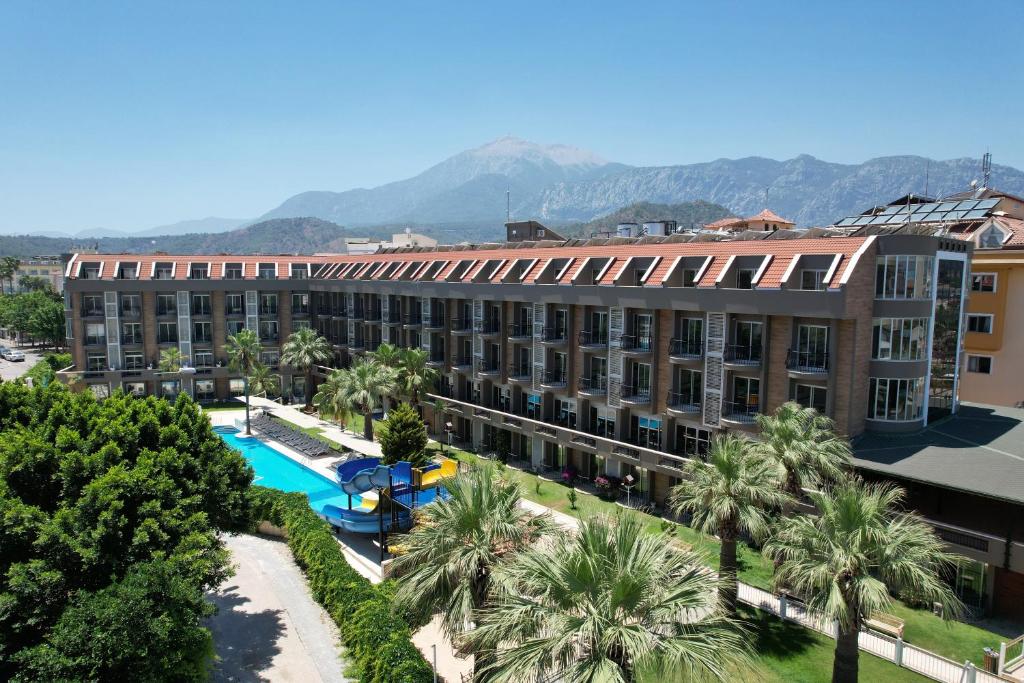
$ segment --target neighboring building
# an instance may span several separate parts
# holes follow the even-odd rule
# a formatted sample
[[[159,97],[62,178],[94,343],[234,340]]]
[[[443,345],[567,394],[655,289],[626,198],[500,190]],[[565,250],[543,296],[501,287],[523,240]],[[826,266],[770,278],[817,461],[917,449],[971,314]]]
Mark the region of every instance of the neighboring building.
[[[703,230],[737,232],[749,231],[770,232],[781,230],[788,230],[795,227],[795,223],[779,216],[767,208],[759,213],[746,218],[734,217],[727,217],[704,225]]]
[[[564,241],[565,238],[552,229],[537,221],[533,220],[509,222],[505,224],[507,242],[512,243],[531,241]]]
[[[374,240],[367,237],[360,237],[346,238],[346,254],[363,254],[376,253],[385,249],[418,247],[427,248],[433,248],[438,246],[437,240],[422,234],[413,233],[409,228],[402,233],[394,233],[390,241]]]
[[[15,291],[22,291],[21,279],[26,276],[37,277],[48,281],[57,293],[63,292],[64,275],[65,265],[64,260],[58,256],[40,256],[21,260],[14,277],[14,285]]]

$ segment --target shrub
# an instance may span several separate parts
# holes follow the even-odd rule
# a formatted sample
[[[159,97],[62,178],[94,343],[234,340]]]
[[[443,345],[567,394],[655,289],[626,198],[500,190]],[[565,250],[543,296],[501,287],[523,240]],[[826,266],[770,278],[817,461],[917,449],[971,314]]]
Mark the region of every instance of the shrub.
[[[392,591],[390,582],[374,586],[348,564],[328,525],[313,512],[305,495],[254,486],[253,491],[254,517],[284,528],[295,560],[305,573],[313,596],[326,610],[339,627],[343,642],[350,651],[358,679],[365,683],[430,683],[433,679],[433,671],[411,641],[410,626],[392,605]]]
[[[416,468],[428,463],[425,451],[428,441],[425,425],[415,410],[407,404],[401,404],[389,411],[387,418],[379,424],[377,435],[382,451],[382,463],[392,464],[402,461],[408,461]]]

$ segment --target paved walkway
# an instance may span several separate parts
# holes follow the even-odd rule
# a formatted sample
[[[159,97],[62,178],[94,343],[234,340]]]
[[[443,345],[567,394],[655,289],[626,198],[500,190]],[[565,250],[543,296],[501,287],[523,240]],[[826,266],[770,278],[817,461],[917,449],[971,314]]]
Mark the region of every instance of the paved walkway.
[[[288,547],[283,542],[253,535],[225,536],[225,541],[237,573],[210,597],[220,611],[209,620],[218,661],[212,673],[212,680],[249,682],[266,681],[342,683],[346,681],[337,630],[329,615],[313,600],[301,571],[295,563]]]

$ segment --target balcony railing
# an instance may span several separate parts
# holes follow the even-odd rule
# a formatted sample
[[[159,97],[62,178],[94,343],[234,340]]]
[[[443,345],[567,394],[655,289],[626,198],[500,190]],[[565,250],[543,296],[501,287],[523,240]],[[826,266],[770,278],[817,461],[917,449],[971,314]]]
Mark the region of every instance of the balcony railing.
[[[233,306],[225,306],[225,315],[229,316],[236,315],[244,315],[244,308],[240,306],[237,307]]]
[[[86,307],[82,309],[82,317],[102,317],[105,315],[104,310],[102,306],[98,307]]]
[[[754,423],[759,412],[760,407],[758,403],[754,402],[743,402],[727,401],[722,403],[722,413],[723,419],[741,423],[750,424]]]
[[[829,353],[822,351],[803,351],[790,349],[787,354],[787,368],[798,372],[819,373],[827,373],[829,369]]]
[[[471,319],[462,317],[464,318],[453,318],[451,324],[451,331],[454,333],[467,333],[471,332],[473,327]]]
[[[160,335],[158,338],[158,344],[174,344],[178,343],[178,339],[176,335],[175,336],[167,335]]]
[[[446,357],[444,353],[432,353],[428,358],[428,362],[432,364],[444,364],[446,360]]]
[[[581,330],[578,335],[578,342],[580,346],[607,346],[609,339],[607,330],[600,330],[596,331],[586,330]]]
[[[499,359],[489,359],[483,358],[481,359],[477,359],[476,366],[477,373],[496,373],[500,372],[501,366]]]
[[[500,319],[494,318],[482,320],[474,322],[474,328],[477,333],[486,335],[499,333],[501,329]]]
[[[509,368],[509,379],[518,381],[529,380],[532,376],[532,366],[528,364],[523,363],[519,364],[513,364],[513,366]]]
[[[136,335],[122,335],[121,339],[121,343],[126,345],[137,344],[143,344],[143,339],[141,334]]]
[[[90,335],[85,336],[85,345],[94,346],[102,345],[106,344],[106,336]]]
[[[507,333],[509,338],[528,338],[532,337],[532,325],[524,324],[511,324],[507,326]]]
[[[468,356],[457,356],[453,358],[453,366],[459,368],[463,368],[472,367],[473,363],[473,359]]]
[[[652,347],[652,337],[649,335],[620,335],[617,341],[619,348],[624,351],[633,352],[650,352]]]
[[[278,308],[275,306],[260,306],[258,310],[259,310],[259,315],[267,315],[278,316]]]
[[[544,327],[542,330],[542,340],[546,342],[558,343],[567,341],[567,332],[565,327]]]
[[[591,378],[583,377],[579,378],[577,384],[578,391],[590,394],[603,394],[607,392],[608,386],[608,381],[607,377],[601,376],[589,377]]]
[[[176,307],[157,307],[157,316],[172,316],[177,314],[177,310]]]
[[[637,403],[649,403],[651,399],[651,390],[650,385],[622,385],[620,389],[620,396],[621,400]]]
[[[728,362],[736,364],[753,365],[759,365],[762,360],[762,347],[759,345],[737,345],[727,345],[725,348],[724,358]]]
[[[140,308],[128,307],[122,307],[120,313],[120,317],[131,318],[138,318],[141,314]]]
[[[687,358],[701,358],[703,354],[703,344],[701,340],[697,340],[681,338],[673,338],[670,342],[670,347],[669,352],[671,356]]]
[[[423,323],[422,315],[419,313],[408,313],[403,316],[403,325],[410,326],[417,326]]]
[[[551,387],[562,387],[566,386],[567,378],[566,372],[563,370],[545,370],[543,377],[543,385]]]
[[[423,324],[425,327],[435,329],[444,327],[445,323],[445,316],[443,312],[433,312],[428,317],[423,318]]]
[[[208,316],[212,315],[211,308],[208,306],[203,306],[199,307],[193,307],[190,315],[197,316]]]
[[[667,405],[669,409],[679,412],[690,413],[697,413],[701,411],[701,403],[699,395],[695,395],[691,392],[669,392],[667,400]]]
[[[348,317],[354,320],[364,320],[364,312],[362,308],[356,308],[349,311]]]
[[[379,309],[368,311],[365,320],[368,322],[381,322],[381,310]]]

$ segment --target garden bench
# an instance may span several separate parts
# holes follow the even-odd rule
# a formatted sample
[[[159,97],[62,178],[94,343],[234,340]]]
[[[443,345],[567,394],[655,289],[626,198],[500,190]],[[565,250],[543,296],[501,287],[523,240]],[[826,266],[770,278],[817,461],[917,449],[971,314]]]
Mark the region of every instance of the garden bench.
[[[905,625],[904,620],[892,615],[881,612],[872,612],[864,622],[867,627],[893,637],[902,639]]]

